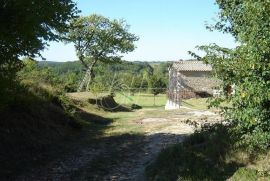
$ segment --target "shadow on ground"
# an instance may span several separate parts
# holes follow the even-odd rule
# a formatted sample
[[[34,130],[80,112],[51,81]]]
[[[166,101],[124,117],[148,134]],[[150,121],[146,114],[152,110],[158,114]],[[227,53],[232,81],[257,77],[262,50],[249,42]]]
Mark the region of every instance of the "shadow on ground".
[[[90,160],[79,166],[73,165],[73,171],[62,175],[59,179],[62,180],[89,180],[93,181],[106,180],[144,180],[144,175],[145,167],[155,158],[160,151],[170,145],[182,142],[187,135],[179,135],[159,133],[147,136],[136,134],[125,134],[116,136],[104,137],[96,140],[96,143],[92,145],[93,148],[96,147],[95,151],[97,154]]]
[[[90,99],[87,101],[91,104],[96,105],[100,108],[106,111],[115,112],[131,112],[132,110],[132,109],[119,104],[114,100],[113,96],[109,95],[107,96],[102,97],[95,99]]]
[[[34,169],[27,174],[16,178],[16,180],[38,180],[42,181],[49,180],[64,180],[68,181],[75,180],[87,180],[91,181],[110,180],[144,180],[144,169],[157,155],[161,150],[170,145],[183,141],[186,135],[161,134],[162,133],[149,136],[145,136],[136,134],[126,134],[115,136],[104,137],[93,139],[89,142],[79,143],[70,147],[68,152],[55,160],[54,162],[41,165],[41,166]],[[66,146],[65,149],[69,149]],[[78,150],[74,150],[75,147]]]
[[[87,112],[81,109],[76,107],[76,111],[75,116],[76,116],[88,123],[91,124],[103,125],[105,126],[111,124],[113,121],[113,119],[105,118],[101,116]],[[96,131],[98,131],[97,129]]]
[[[103,134],[104,130],[108,128],[110,123],[114,120],[104,118],[97,115],[88,113],[76,107],[75,117],[82,119],[84,123],[79,121],[65,113],[62,108],[56,105],[42,101],[35,103],[27,104],[17,104],[1,112],[0,127],[0,180],[13,180],[20,174],[28,172],[35,168],[42,167],[55,159],[63,157],[67,153],[71,153],[76,152],[81,143],[85,143],[86,135],[95,137]]]
[[[205,180],[213,181],[220,180],[226,180],[232,176],[236,171],[239,167],[244,166],[239,162],[232,160],[227,160],[228,156],[233,149],[231,145],[235,142],[230,135],[227,128],[225,126],[217,124],[213,126],[192,135],[182,143],[175,146],[169,148],[161,152],[156,161],[152,164],[146,169],[147,173],[147,178],[154,181],[161,180],[159,181],[166,180],[170,181],[181,180],[192,180],[190,181]]]
[[[58,157],[51,157],[52,162],[44,162],[27,174],[17,178],[17,180],[65,180],[69,181],[74,180],[89,180],[93,181],[106,180],[145,180],[144,173],[146,167],[146,171],[148,180],[170,180],[174,181],[178,179],[191,180],[225,180],[231,177],[241,165],[235,162],[226,162],[225,158],[231,149],[227,139],[222,139],[228,135],[226,129],[222,127],[214,128],[219,130],[218,134],[208,134],[213,132],[212,128],[204,132],[194,134],[191,136],[184,134],[170,134],[158,133],[150,135],[126,134],[105,137],[101,136],[102,132],[108,125],[102,123],[104,128],[97,130],[97,135],[93,137],[93,133],[86,132],[78,138],[77,142],[72,141],[73,144],[67,144],[62,147],[58,147],[62,152],[61,157],[58,150]]]
[[[180,178],[191,180],[225,180],[231,176],[240,165],[235,162],[226,162],[225,157],[231,149],[231,140],[227,129],[221,126],[205,129],[205,131],[194,135],[185,140],[187,135],[183,134],[168,134],[158,133],[150,135],[130,134],[125,134],[110,136],[105,136],[104,131],[110,128],[113,121],[114,120],[86,112],[79,108],[76,108],[75,116],[87,123],[86,125],[79,130],[76,125],[69,116],[65,115],[59,107],[45,105],[39,107],[35,106],[26,108],[18,108],[2,115],[4,119],[0,120],[0,134],[1,142],[0,159],[1,163],[0,168],[0,180],[7,180],[78,180],[143,180],[144,168],[151,163],[161,150],[163,150],[155,162],[150,165],[147,169],[147,175],[149,180],[176,180]],[[180,142],[180,144],[173,146],[172,145]]]

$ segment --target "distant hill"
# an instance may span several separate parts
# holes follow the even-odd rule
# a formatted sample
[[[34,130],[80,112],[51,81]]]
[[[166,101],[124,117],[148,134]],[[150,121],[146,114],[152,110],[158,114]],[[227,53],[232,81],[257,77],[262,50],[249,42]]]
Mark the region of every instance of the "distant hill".
[[[73,72],[77,73],[81,72],[83,68],[82,64],[78,61],[62,62],[45,61],[39,61],[38,64],[41,68],[46,67],[51,67],[56,73],[60,74],[69,72]]]

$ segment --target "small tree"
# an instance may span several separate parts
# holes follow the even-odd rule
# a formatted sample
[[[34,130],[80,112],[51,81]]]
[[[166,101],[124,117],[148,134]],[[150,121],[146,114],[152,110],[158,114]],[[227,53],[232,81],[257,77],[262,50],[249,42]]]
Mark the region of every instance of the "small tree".
[[[151,92],[154,96],[154,106],[156,105],[155,100],[156,95],[157,95],[164,92],[165,88],[166,88],[166,84],[162,78],[162,77],[159,76],[155,74],[153,75],[149,78],[149,88]]]
[[[95,76],[94,71],[94,67],[98,61],[102,61],[107,63],[112,62],[119,61],[121,57],[119,54],[127,53],[135,49],[134,41],[136,41],[139,39],[135,35],[128,32],[129,26],[122,20],[111,20],[102,16],[93,14],[93,15],[85,17],[81,17],[74,19],[71,25],[69,33],[67,37],[68,41],[74,43],[78,58],[83,65],[87,70],[84,81],[82,85],[79,89],[83,88],[85,82],[87,91],[91,82]]]

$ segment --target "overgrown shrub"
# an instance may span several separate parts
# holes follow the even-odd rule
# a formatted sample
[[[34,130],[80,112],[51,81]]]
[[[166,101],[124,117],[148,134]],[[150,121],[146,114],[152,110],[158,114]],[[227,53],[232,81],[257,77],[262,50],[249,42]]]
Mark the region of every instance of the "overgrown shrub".
[[[240,133],[239,143],[246,147],[250,152],[255,152],[259,150],[266,150],[270,145],[270,94],[269,90],[270,84],[270,35],[269,31],[270,27],[270,13],[269,9],[270,5],[269,1],[239,0],[216,0],[221,11],[219,15],[220,21],[208,28],[215,29],[232,35],[238,43],[237,47],[233,49],[224,48],[214,44],[207,46],[200,46],[199,49],[206,52],[206,56],[201,59],[207,63],[211,64],[218,78],[223,81],[222,90],[229,90],[225,88],[235,85],[234,89],[235,93],[231,95],[230,91],[224,91],[223,96],[217,99],[212,104],[216,106],[224,102],[230,102],[233,107],[224,109],[225,115],[227,119],[232,120],[235,126],[234,131]]]

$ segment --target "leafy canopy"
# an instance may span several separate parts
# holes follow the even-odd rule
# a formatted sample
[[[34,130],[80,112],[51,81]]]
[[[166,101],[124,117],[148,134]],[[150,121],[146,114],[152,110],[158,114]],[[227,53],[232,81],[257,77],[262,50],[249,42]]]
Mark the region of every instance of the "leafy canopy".
[[[121,60],[121,54],[123,54],[134,50],[135,48],[134,42],[139,39],[133,34],[128,32],[129,26],[122,20],[111,20],[102,16],[93,14],[93,15],[85,17],[81,17],[74,19],[71,25],[69,33],[67,37],[67,41],[74,43],[78,58],[87,70],[86,74],[77,91],[81,91],[86,84],[86,90],[89,90],[89,87],[95,77],[94,68],[97,62],[101,61],[105,63],[110,63]]]
[[[94,60],[98,60],[106,62],[111,61],[118,60],[121,58],[121,54],[129,52],[134,50],[135,48],[134,42],[139,39],[135,35],[128,32],[129,27],[124,20],[111,20],[105,17],[98,15],[94,15],[89,16],[85,17],[80,17],[73,20],[67,39],[75,44],[77,55],[82,63],[88,68],[88,63]]]
[[[40,50],[44,49],[48,41],[59,40],[59,33],[64,33],[67,29],[67,22],[76,16],[77,11],[76,4],[70,0],[45,0],[41,1],[37,0],[2,0],[0,3],[0,19],[1,23],[0,30],[0,43],[1,47],[0,51],[1,55],[1,64],[4,61],[8,61],[8,56],[12,57],[27,56],[33,56],[39,54]]]
[[[76,5],[72,0],[0,0],[0,20],[1,24],[0,29],[0,94],[10,92],[15,89],[16,85],[14,81],[16,77],[16,72],[23,66],[19,57],[28,56],[32,57],[40,55],[40,51],[46,47],[48,41],[59,40],[61,34],[66,32],[68,27],[68,22],[75,17],[78,12]],[[11,96],[0,96],[0,102],[3,103],[4,99]]]
[[[212,30],[216,30],[233,35],[239,46],[234,49],[223,48],[215,44],[207,46],[200,46],[199,49],[205,51],[207,55],[202,59],[206,62],[212,64],[217,75],[223,82],[223,87],[236,84],[235,95],[230,96],[224,93],[223,97],[217,99],[213,104],[217,105],[225,101],[232,102],[232,108],[225,108],[227,118],[233,120],[235,127],[235,131],[241,135],[240,141],[252,151],[259,149],[266,149],[270,144],[270,94],[269,90],[270,84],[270,21],[270,1],[266,0],[217,0],[220,9],[219,20],[215,25],[208,27]]]

